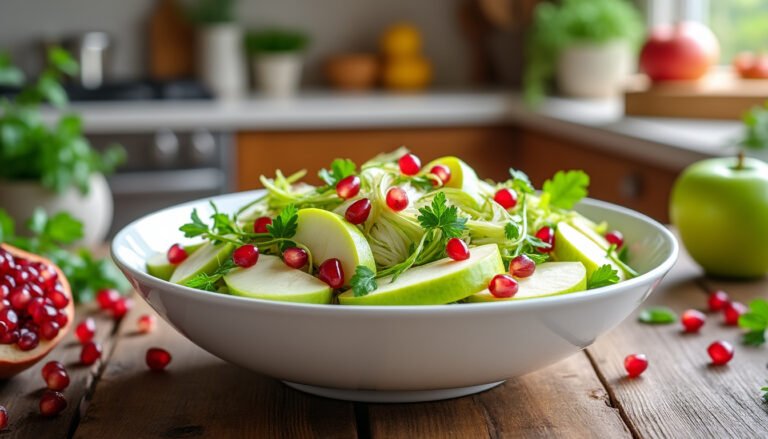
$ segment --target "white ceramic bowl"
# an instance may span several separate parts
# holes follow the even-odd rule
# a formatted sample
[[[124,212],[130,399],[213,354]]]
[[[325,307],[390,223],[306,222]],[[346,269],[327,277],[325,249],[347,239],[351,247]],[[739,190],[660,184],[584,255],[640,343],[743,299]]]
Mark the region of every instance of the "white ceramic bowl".
[[[196,290],[166,282],[146,274],[144,262],[153,252],[164,251],[174,242],[184,241],[178,227],[187,221],[192,208],[197,208],[204,219],[211,212],[207,199],[168,208],[135,221],[118,233],[111,246],[114,260],[141,295],[162,317],[198,346],[227,361],[286,382],[290,386],[312,393],[335,398],[376,402],[402,402],[444,399],[481,391],[516,376],[553,364],[591,345],[597,337],[614,328],[642,303],[673,265],[678,255],[678,244],[670,232],[652,219],[627,209],[599,201],[585,200],[577,209],[591,218],[608,221],[614,228],[622,231],[630,248],[631,264],[642,274],[636,278],[611,286],[573,294],[511,302],[452,305],[371,307],[316,305],[265,301]],[[258,195],[258,191],[222,195],[213,199],[222,211],[232,212]]]

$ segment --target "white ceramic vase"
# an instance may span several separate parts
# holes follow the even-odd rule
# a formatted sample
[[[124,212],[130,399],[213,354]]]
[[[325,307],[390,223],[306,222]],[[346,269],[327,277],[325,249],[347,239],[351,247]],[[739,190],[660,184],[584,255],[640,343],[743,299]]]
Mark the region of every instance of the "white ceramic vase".
[[[291,53],[269,54],[261,54],[255,57],[253,61],[253,71],[256,76],[254,81],[262,92],[268,97],[281,98],[285,98],[293,96],[297,93],[301,79],[302,61],[301,53],[296,52]]]
[[[113,200],[111,192],[105,177],[100,174],[93,174],[90,179],[90,191],[84,196],[77,188],[71,187],[60,194],[54,192],[44,187],[36,181],[0,181],[0,208],[4,209],[15,221],[18,227],[26,222],[32,215],[36,208],[41,207],[50,215],[65,211],[81,221],[84,227],[84,237],[80,244],[90,246],[102,244],[107,236],[113,217]]]
[[[625,40],[616,40],[603,43],[582,43],[574,44],[562,51],[558,57],[556,69],[556,78],[558,87],[561,93],[568,96],[582,98],[604,98],[616,96],[620,94],[632,68],[633,61],[631,47]]]
[[[200,28],[198,34],[198,69],[200,78],[217,98],[229,99],[242,97],[246,93],[247,83],[243,44],[243,36],[242,29],[235,23],[212,25]]]

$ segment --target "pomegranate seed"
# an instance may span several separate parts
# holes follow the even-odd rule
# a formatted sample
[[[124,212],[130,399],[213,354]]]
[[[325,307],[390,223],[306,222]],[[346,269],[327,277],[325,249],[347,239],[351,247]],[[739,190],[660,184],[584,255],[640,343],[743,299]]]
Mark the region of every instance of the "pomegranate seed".
[[[67,406],[67,402],[62,393],[51,390],[46,390],[41,397],[39,405],[40,414],[47,417],[55,416],[62,412]]]
[[[4,406],[0,406],[0,430],[3,430],[7,428],[8,424],[8,415],[7,410]]]
[[[61,362],[57,361],[49,361],[49,362],[45,364],[41,371],[42,376],[45,381],[47,376],[47,375],[54,371],[55,370],[65,370],[64,366]]]
[[[100,345],[93,342],[89,342],[84,344],[81,351],[80,358],[81,363],[85,365],[91,365],[101,358],[102,353],[102,349]]]
[[[258,217],[254,222],[254,233],[268,233],[267,226],[272,224],[272,218],[268,217]]]
[[[232,256],[234,263],[238,266],[243,268],[247,268],[251,267],[257,263],[259,256],[259,252],[258,248],[251,244],[245,244],[235,249]]]
[[[697,310],[693,309],[689,309],[684,312],[681,317],[681,322],[684,328],[684,332],[693,333],[698,332],[700,328],[704,325],[706,318],[705,314]]]
[[[16,312],[11,308],[8,307],[0,310],[0,321],[4,322],[7,326],[9,330],[13,330],[13,329],[17,328],[19,320]]]
[[[20,349],[24,351],[28,351],[33,349],[37,347],[39,343],[39,338],[37,333],[33,331],[22,331],[19,338],[17,344]]]
[[[404,210],[408,206],[409,202],[407,193],[401,188],[397,187],[393,187],[388,190],[386,197],[386,204],[394,211],[398,212]]]
[[[177,265],[184,261],[188,256],[186,250],[179,244],[173,244],[169,249],[167,253],[167,258],[170,263],[174,265]]]
[[[76,335],[81,344],[85,344],[91,341],[95,334],[95,330],[96,328],[94,319],[89,317],[77,325],[75,332]]]
[[[460,261],[468,259],[470,256],[470,252],[468,247],[466,243],[462,240],[458,238],[454,237],[454,238],[449,239],[446,245],[446,253],[449,257],[455,261]]]
[[[11,305],[16,311],[20,311],[25,310],[27,306],[32,299],[32,296],[29,289],[23,286],[16,289],[10,294],[9,298]]]
[[[0,322],[0,338],[8,332],[8,327],[6,323],[1,321]]]
[[[145,334],[154,331],[156,324],[156,319],[154,315],[149,314],[141,315],[137,321],[137,327],[139,332]]]
[[[19,341],[20,333],[18,329],[10,329],[5,332],[0,338],[0,344],[13,344]]]
[[[46,340],[51,340],[55,338],[59,334],[60,330],[59,324],[55,321],[47,321],[42,323],[40,327],[40,335]]]
[[[734,352],[733,346],[727,341],[719,340],[721,341],[716,341],[709,345],[707,350],[710,357],[713,365],[725,365],[733,358]]]
[[[609,232],[605,234],[605,238],[609,244],[615,245],[617,249],[622,247],[624,243],[624,238],[622,233],[616,230]]]
[[[161,348],[149,348],[146,353],[146,362],[149,368],[154,371],[161,371],[165,369],[167,365],[171,362],[172,358],[171,354],[165,350]]]
[[[69,319],[67,314],[65,310],[60,310],[54,320],[61,327],[63,327],[67,325]]]
[[[10,289],[7,285],[3,284],[0,284],[0,299],[6,299],[10,293]]]
[[[730,326],[736,326],[741,315],[747,312],[747,307],[743,304],[739,302],[730,302],[722,309],[724,320],[724,324]]]
[[[126,315],[128,311],[132,308],[133,302],[131,299],[121,296],[114,304],[111,311],[114,319],[120,319]]]
[[[63,309],[68,305],[70,300],[68,296],[62,291],[56,290],[50,290],[46,295],[47,298],[51,300],[52,304],[58,309]]]
[[[36,297],[32,299],[31,299],[27,306],[26,311],[28,315],[34,316],[34,315],[38,308],[39,308],[45,305],[46,303],[45,299],[41,297]]]
[[[421,162],[419,158],[413,154],[404,154],[398,161],[400,171],[402,174],[411,176],[418,174],[421,168]]]
[[[308,253],[304,249],[297,247],[291,247],[286,249],[283,253],[283,257],[284,261],[289,267],[297,269],[303,268],[307,264],[308,260]]]
[[[119,292],[113,289],[103,289],[98,292],[96,298],[98,303],[101,310],[111,310],[117,300],[119,300],[121,296]]]
[[[549,247],[538,247],[537,251],[541,253],[548,253],[553,251],[555,243],[554,244],[555,237],[554,228],[547,226],[543,226],[536,232],[535,236],[545,243],[549,245]]]
[[[521,278],[525,278],[531,276],[535,272],[536,266],[535,262],[529,257],[525,255],[518,255],[510,261],[509,270],[510,274],[516,277]]]
[[[346,177],[339,181],[336,185],[336,191],[338,196],[343,199],[349,199],[355,197],[359,193],[361,185],[361,181],[359,177],[354,175],[351,175]]]
[[[499,204],[505,209],[509,209],[513,208],[517,205],[518,199],[516,192],[510,189],[506,188],[502,188],[497,191],[494,196],[494,200]]]
[[[333,288],[337,289],[342,287],[344,283],[344,273],[340,261],[334,258],[324,261],[318,268],[318,278],[323,281]]]
[[[364,223],[368,219],[371,209],[371,203],[369,199],[363,198],[352,203],[347,209],[345,213],[345,217],[347,221],[353,224],[358,225]]]
[[[53,321],[56,317],[58,313],[58,310],[52,306],[48,305],[43,305],[37,307],[34,314],[32,316],[35,324],[40,325],[48,321]]]
[[[708,306],[710,311],[720,311],[724,309],[730,300],[728,295],[725,291],[719,290],[711,292],[708,298]]]
[[[69,386],[70,382],[70,378],[66,370],[62,369],[56,369],[51,371],[46,375],[45,379],[48,389],[59,391],[63,390]]]
[[[430,173],[433,174],[439,178],[443,185],[447,184],[450,180],[452,175],[451,174],[451,169],[444,165],[435,165],[430,169]]]
[[[624,366],[626,371],[629,378],[633,378],[637,377],[643,373],[647,369],[648,365],[648,360],[644,354],[632,354],[627,356],[624,360]]]
[[[492,295],[497,298],[509,298],[514,296],[517,292],[519,287],[517,281],[511,276],[504,274],[497,274],[491,281],[488,287]]]

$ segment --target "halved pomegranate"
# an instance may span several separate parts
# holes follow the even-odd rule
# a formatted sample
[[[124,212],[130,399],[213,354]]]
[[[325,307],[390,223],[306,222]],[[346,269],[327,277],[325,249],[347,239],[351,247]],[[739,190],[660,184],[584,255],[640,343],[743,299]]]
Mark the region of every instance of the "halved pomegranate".
[[[0,333],[0,373],[0,379],[8,378],[35,364],[56,346],[66,334],[74,319],[74,307],[70,286],[59,268],[43,257],[26,252],[6,244],[0,244],[0,297]],[[49,330],[50,322],[56,322],[59,331]],[[44,326],[49,329],[41,330]]]

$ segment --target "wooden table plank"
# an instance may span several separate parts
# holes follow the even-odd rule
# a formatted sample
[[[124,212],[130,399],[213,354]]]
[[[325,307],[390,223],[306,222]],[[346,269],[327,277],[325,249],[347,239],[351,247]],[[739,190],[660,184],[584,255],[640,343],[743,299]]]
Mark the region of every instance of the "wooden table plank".
[[[315,397],[290,389],[278,382],[227,363],[198,348],[158,318],[158,330],[149,335],[135,334],[135,323],[138,316],[151,311],[144,301],[138,298],[137,305],[121,325],[114,354],[96,387],[92,401],[75,434],[75,438],[198,437],[303,437],[339,438],[356,437],[357,431],[353,404]],[[150,372],[145,363],[145,351],[152,346],[165,347],[174,358],[165,373]]]
[[[9,380],[0,381],[0,403],[9,410],[9,428],[1,433],[3,437],[30,438],[67,437],[69,431],[77,425],[82,405],[90,391],[95,378],[103,362],[99,362],[92,366],[83,366],[79,364],[81,346],[74,335],[74,327],[55,349],[34,366]],[[40,371],[44,364],[52,360],[61,361],[66,367],[70,376],[70,386],[63,392],[68,402],[66,410],[56,417],[44,418],[39,413],[39,399],[45,387]],[[106,360],[112,350],[112,337],[115,325],[114,320],[106,314],[97,312],[94,306],[79,306],[76,310],[75,325],[90,314],[95,318],[97,328],[95,338],[103,347],[103,359]]]
[[[768,407],[759,400],[758,388],[768,375],[766,369],[767,353],[765,348],[746,348],[738,344],[740,333],[737,329],[722,326],[720,315],[708,315],[708,320],[699,334],[682,334],[679,325],[650,326],[637,323],[635,314],[588,350],[617,407],[621,409],[634,433],[641,437],[768,437]],[[700,279],[701,270],[683,253],[679,262],[657,291],[642,308],[655,304],[668,306],[678,312],[691,308],[706,309],[706,295]],[[713,341],[719,339],[730,341],[737,349],[734,359],[728,366],[710,366],[706,348]],[[623,357],[634,352],[643,352],[649,357],[649,368],[639,379],[626,379],[623,367]]]

